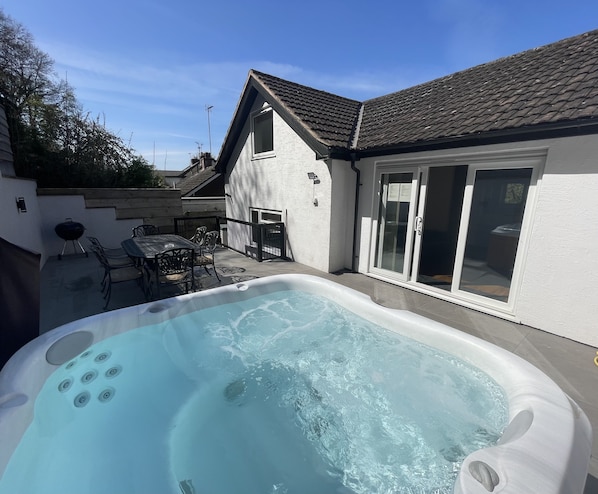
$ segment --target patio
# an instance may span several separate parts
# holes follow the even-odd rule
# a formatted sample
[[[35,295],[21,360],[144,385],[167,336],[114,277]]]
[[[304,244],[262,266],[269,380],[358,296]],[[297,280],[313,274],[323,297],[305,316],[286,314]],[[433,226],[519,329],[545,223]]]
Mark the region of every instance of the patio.
[[[582,407],[593,425],[594,435],[593,451],[585,494],[598,492],[598,394],[597,390],[598,368],[594,363],[597,349],[522,325],[513,323],[389,284],[360,274],[345,272],[334,274],[324,273],[297,263],[282,261],[258,262],[228,249],[220,248],[216,253],[216,261],[223,284],[235,283],[240,281],[277,274],[298,273],[320,276],[367,294],[376,302],[387,307],[408,310],[438,321],[486,340],[514,353],[530,362],[548,375],[574,400]],[[101,269],[94,256],[72,255],[59,260],[55,257],[48,260],[41,272],[40,332],[45,332],[68,322],[102,312],[104,301],[100,292]],[[112,310],[145,302],[142,292],[133,282],[113,286],[109,309]],[[202,285],[204,289],[219,285],[215,276],[202,276]]]

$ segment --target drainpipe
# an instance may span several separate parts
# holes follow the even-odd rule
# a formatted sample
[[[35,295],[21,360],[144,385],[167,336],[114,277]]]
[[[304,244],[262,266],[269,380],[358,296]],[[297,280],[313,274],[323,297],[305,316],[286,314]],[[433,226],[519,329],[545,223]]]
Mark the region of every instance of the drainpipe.
[[[360,170],[355,166],[356,158],[356,151],[360,129],[363,117],[364,109],[364,104],[361,103],[356,121],[355,122],[352,134],[352,138],[350,148],[354,151],[351,151],[350,156],[351,169],[355,172],[356,176],[354,218],[353,240],[352,245],[352,253],[351,266],[352,272],[357,272],[356,267],[357,235],[358,216],[359,208],[359,193],[361,184],[360,179]]]
[[[353,234],[351,268],[353,273],[357,272],[355,264],[356,262],[357,240],[357,227],[358,223],[359,203],[359,193],[361,184],[360,181],[360,170],[355,166],[356,158],[356,153],[352,152],[350,156],[351,162],[351,168],[356,174],[355,198],[354,215],[354,223]]]

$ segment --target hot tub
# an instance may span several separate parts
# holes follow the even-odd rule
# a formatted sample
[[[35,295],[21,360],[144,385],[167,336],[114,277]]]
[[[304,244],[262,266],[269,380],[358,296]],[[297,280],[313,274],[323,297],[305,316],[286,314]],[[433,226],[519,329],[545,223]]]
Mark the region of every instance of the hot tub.
[[[524,360],[489,343],[414,314],[380,307],[362,294],[323,279],[301,274],[269,277],[89,317],[46,333],[19,350],[0,372],[0,493],[27,492],[184,492],[360,492],[448,492],[474,494],[499,493],[582,493],[585,482],[592,443],[590,424],[582,410],[545,375]],[[430,477],[445,471],[448,476],[430,481]]]

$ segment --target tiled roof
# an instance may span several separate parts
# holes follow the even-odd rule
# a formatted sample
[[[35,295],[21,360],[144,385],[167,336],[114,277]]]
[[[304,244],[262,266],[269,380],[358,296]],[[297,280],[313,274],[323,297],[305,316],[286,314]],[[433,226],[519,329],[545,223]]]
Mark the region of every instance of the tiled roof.
[[[351,151],[363,156],[435,147],[467,145],[474,141],[478,143],[527,139],[575,133],[598,133],[598,30],[484,64],[384,96],[360,102],[315,89],[252,70],[242,95],[218,159],[218,171],[225,171],[256,95],[260,93],[314,150],[319,157],[336,156],[346,160]]]
[[[251,71],[252,76],[259,80],[262,84],[282,105],[286,110],[305,125],[319,141],[331,147],[348,148],[351,143],[354,127],[360,106],[360,102],[291,82],[266,74],[255,71]]]
[[[177,184],[177,188],[181,190],[181,196],[184,197],[193,192],[197,189],[200,185],[209,180],[218,174],[213,167],[209,167],[194,174],[190,175],[182,180]]]
[[[412,143],[459,137],[509,129],[521,129],[531,126],[598,118],[598,30],[482,65],[395,93],[366,101],[359,136],[358,148],[362,150],[406,143]]]
[[[527,130],[591,122],[598,123],[598,30],[491,62],[391,94],[368,100],[362,103],[251,70],[249,80],[258,81],[258,86],[298,123],[300,127],[318,142],[329,148],[347,152],[352,149],[358,152],[365,152],[447,141],[454,141],[464,138],[513,133],[523,134]]]

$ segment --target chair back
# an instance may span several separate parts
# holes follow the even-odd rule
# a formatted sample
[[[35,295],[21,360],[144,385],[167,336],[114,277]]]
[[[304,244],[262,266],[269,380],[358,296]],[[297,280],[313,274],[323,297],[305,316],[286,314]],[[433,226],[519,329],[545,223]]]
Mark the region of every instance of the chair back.
[[[88,241],[89,240],[91,248],[92,247],[94,247],[102,251],[103,253],[104,249],[104,248],[99,240],[95,237],[91,236],[87,236]]]
[[[133,228],[132,233],[134,237],[137,237],[149,235],[156,235],[160,233],[159,228],[154,225],[148,224],[144,224]]]
[[[192,241],[198,244],[198,245],[202,245],[205,239],[205,236],[207,231],[207,227],[205,226],[201,226],[196,229],[195,234],[189,239]]]
[[[90,246],[90,249],[95,256],[103,267],[108,270],[110,269],[109,261],[107,259],[101,246],[97,246],[92,242]]]
[[[155,259],[158,275],[161,276],[184,273],[193,269],[195,256],[194,249],[186,248],[179,248],[175,249],[171,249],[160,253],[155,256]]]
[[[210,231],[205,234],[204,241],[202,245],[202,252],[207,252],[205,253],[213,254],[216,248],[218,242],[219,236],[219,231]]]

